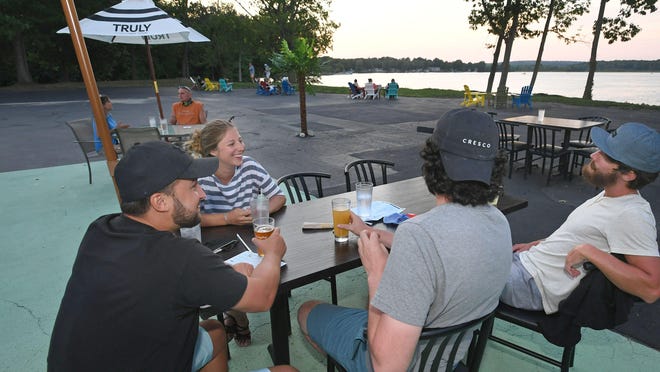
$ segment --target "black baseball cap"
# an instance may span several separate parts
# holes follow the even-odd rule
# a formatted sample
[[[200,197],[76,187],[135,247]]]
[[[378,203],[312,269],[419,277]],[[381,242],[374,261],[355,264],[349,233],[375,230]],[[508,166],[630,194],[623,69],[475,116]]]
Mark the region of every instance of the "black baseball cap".
[[[199,159],[194,159],[180,148],[163,141],[151,141],[134,145],[121,159],[115,169],[115,177],[121,200],[127,202],[136,201],[147,197],[161,190],[177,179],[195,179],[208,176],[214,173],[219,165],[219,160],[214,157]]]
[[[499,132],[495,123],[488,114],[470,109],[454,109],[443,115],[437,123],[431,139],[439,148],[445,170],[449,178],[454,181],[478,181],[489,185],[491,181],[491,176],[495,158],[498,150]]]

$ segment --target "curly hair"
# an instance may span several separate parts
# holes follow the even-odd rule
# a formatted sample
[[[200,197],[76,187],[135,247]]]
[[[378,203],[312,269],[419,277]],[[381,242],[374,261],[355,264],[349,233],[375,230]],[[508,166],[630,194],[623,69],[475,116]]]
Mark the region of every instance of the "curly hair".
[[[191,135],[191,140],[186,143],[186,147],[191,151],[203,157],[208,157],[212,156],[210,152],[217,147],[217,144],[223,139],[229,128],[233,128],[235,126],[227,121],[217,119],[210,122],[200,131],[196,131]]]
[[[486,204],[502,193],[502,180],[505,168],[506,160],[506,154],[501,151],[497,153],[494,163],[490,186],[478,181],[452,181],[446,173],[438,147],[431,139],[428,139],[424,148],[420,151],[420,155],[424,161],[422,168],[423,176],[429,192],[435,195],[444,194],[450,201],[463,205],[469,205],[474,206]]]

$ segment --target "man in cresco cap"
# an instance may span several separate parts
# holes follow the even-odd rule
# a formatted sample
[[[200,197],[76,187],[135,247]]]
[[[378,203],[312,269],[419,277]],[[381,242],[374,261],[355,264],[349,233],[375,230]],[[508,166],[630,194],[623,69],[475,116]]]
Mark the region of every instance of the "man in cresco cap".
[[[209,249],[194,239],[182,238],[176,234],[179,228],[196,226],[200,221],[199,202],[206,196],[197,183],[197,178],[212,174],[219,166],[216,158],[193,159],[181,150],[165,142],[156,141],[139,144],[130,149],[116,166],[115,175],[120,196],[122,213],[102,216],[90,225],[81,243],[54,326],[48,357],[48,371],[133,371],[142,370],[165,371],[227,371],[227,340],[222,324],[214,320],[199,321],[199,307],[208,304],[224,310],[231,308],[252,312],[268,310],[274,299],[279,282],[280,261],[286,250],[286,245],[277,228],[269,239],[253,242],[266,252],[262,263],[255,268],[246,264],[228,266]],[[294,370],[285,365],[274,370]]]
[[[557,312],[561,301],[569,297],[586,273],[582,263],[587,261],[594,265],[619,289],[651,303],[660,298],[660,259],[658,250],[656,224],[650,205],[640,194],[639,190],[656,179],[660,170],[660,133],[640,123],[626,123],[610,133],[600,128],[592,128],[591,138],[599,150],[591,155],[591,161],[583,169],[583,177],[590,183],[604,190],[597,195],[586,201],[574,210],[557,230],[545,239],[523,244],[513,245],[514,256],[509,280],[500,300],[514,307],[532,310],[543,310],[548,314]],[[623,255],[625,262],[618,259],[613,254]]]
[[[461,324],[486,315],[494,310],[509,272],[511,257],[511,236],[507,220],[497,208],[488,203],[498,196],[506,157],[498,152],[498,129],[489,115],[472,110],[458,109],[449,112],[439,119],[433,134],[421,152],[423,161],[422,172],[428,189],[435,197],[435,202],[429,211],[403,222],[394,233],[368,227],[356,214],[351,214],[351,224],[341,226],[359,235],[359,253],[367,275],[369,298],[368,309],[351,309],[314,301],[305,302],[299,309],[298,320],[304,334],[316,348],[328,353],[348,371],[390,370],[394,371],[417,370],[419,355],[415,352],[422,327],[444,327]],[[466,337],[465,343],[456,357],[457,362],[465,354],[470,337]]]

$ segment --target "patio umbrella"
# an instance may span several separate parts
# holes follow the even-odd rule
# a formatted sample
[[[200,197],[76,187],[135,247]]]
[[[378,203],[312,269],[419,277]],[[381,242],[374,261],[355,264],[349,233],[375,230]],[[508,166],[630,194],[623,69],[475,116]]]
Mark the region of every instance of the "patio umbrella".
[[[184,26],[179,20],[171,17],[161,9],[155,6],[152,0],[124,0],[122,2],[79,21],[83,37],[111,43],[136,44],[146,44],[147,56],[151,78],[153,82],[159,110],[160,118],[164,117],[150,49],[150,45],[171,44],[189,42],[209,42],[210,40],[192,28]],[[69,28],[65,27],[57,31],[57,33],[69,33]]]

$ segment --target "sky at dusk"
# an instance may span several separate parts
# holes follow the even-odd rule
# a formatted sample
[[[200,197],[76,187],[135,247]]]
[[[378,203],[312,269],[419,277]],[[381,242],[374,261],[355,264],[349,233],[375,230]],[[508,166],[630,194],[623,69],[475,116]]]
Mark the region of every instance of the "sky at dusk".
[[[430,59],[437,58],[447,61],[461,60],[467,62],[491,61],[493,50],[487,48],[485,44],[494,44],[497,39],[482,29],[474,31],[468,27],[467,19],[471,4],[463,0],[332,0],[331,19],[341,24],[334,34],[333,47],[326,55],[336,58],[382,57],[409,58],[420,57]],[[636,15],[631,19],[643,29],[635,38],[625,43],[618,42],[610,45],[602,38],[599,43],[597,60],[633,59],[650,60],[660,59],[660,10],[645,16]],[[592,37],[591,29],[600,1],[592,0],[591,12],[576,22],[575,32],[580,31],[583,42],[568,45],[549,35],[544,51],[543,60],[589,61]],[[540,38],[530,40],[515,40],[511,60],[536,60]],[[612,16],[617,13],[620,1],[614,0],[607,3],[606,14]],[[236,1],[227,1],[239,9]],[[248,0],[242,0],[243,5],[247,5]],[[540,30],[544,24],[538,24]]]

